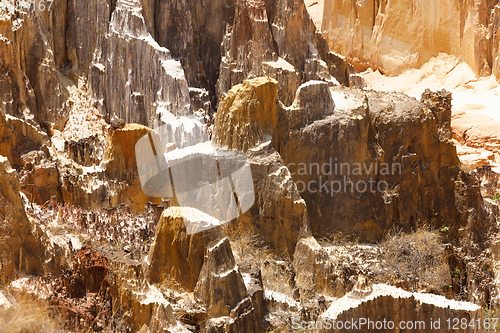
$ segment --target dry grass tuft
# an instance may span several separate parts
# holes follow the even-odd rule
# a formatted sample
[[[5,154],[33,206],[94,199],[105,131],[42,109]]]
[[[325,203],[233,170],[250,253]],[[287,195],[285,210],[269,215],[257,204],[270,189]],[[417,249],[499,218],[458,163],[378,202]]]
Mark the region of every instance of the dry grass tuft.
[[[46,304],[24,297],[17,301],[13,302],[13,306],[9,308],[0,308],[0,333],[28,333],[51,332],[57,331],[60,327],[60,320],[55,317],[51,310]]]
[[[431,289],[437,291],[450,284],[450,270],[446,260],[445,248],[441,241],[438,231],[434,230],[418,229],[417,231],[407,234],[400,232],[392,232],[382,244],[383,255],[386,263],[390,271],[399,278],[409,283],[413,291],[417,291],[422,288]]]

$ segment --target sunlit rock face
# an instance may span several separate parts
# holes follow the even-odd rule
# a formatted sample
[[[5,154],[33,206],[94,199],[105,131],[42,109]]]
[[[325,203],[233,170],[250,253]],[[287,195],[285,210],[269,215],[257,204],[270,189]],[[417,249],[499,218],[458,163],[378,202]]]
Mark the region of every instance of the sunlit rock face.
[[[460,170],[455,148],[452,143],[450,95],[445,92],[424,94],[421,102],[402,94],[369,92],[339,87],[329,87],[326,82],[311,81],[300,86],[290,107],[274,106],[270,92],[264,94],[264,87],[273,85],[269,79],[262,78],[248,81],[233,88],[222,102],[215,125],[214,138],[219,144],[247,151],[251,164],[255,155],[254,178],[265,179],[265,173],[256,167],[263,163],[272,161],[273,149],[265,149],[265,138],[270,138],[281,160],[272,162],[280,169],[267,169],[274,175],[285,177],[275,184],[286,184],[285,178],[291,176],[293,190],[289,194],[304,199],[307,206],[307,215],[313,234],[323,237],[334,232],[342,231],[356,234],[364,241],[377,241],[394,226],[409,230],[420,221],[432,221],[438,225],[454,225],[480,227],[484,217],[480,202],[479,190],[468,176]],[[265,215],[276,217],[283,225],[289,225],[286,235],[294,235],[289,231],[301,226],[299,209],[288,208],[289,212],[297,212],[286,218],[277,211]],[[263,186],[259,182],[255,184],[257,196],[263,195],[263,203],[271,203],[265,189],[273,187]],[[470,199],[473,209],[468,212],[460,205],[465,195]],[[274,233],[267,232],[268,237]]]
[[[277,79],[279,84],[279,99],[286,105],[290,105],[293,100],[294,93],[299,85],[312,78],[321,77],[333,84],[349,84],[349,75],[350,69],[345,60],[330,51],[322,35],[318,34],[302,0],[259,1],[237,0],[235,7],[235,19],[232,27],[227,29],[222,45],[222,56],[217,84],[217,98],[222,97],[233,86],[242,82],[246,79],[267,75]]]
[[[268,77],[263,77],[245,81],[241,84],[234,86],[221,101],[215,123],[213,141],[220,146],[240,150],[246,152],[251,169],[255,194],[255,203],[249,211],[238,217],[238,223],[232,226],[243,231],[248,230],[252,232],[262,234],[264,239],[278,250],[292,254],[300,234],[308,229],[308,223],[305,203],[298,192],[294,182],[280,155],[274,147],[274,141],[279,142],[280,132],[287,130],[286,123],[280,120],[277,97],[278,89],[278,84],[275,80]],[[328,85],[323,83],[326,87],[328,92]]]
[[[473,304],[447,299],[441,296],[417,293],[410,293],[398,288],[381,284],[371,285],[360,277],[352,292],[332,303],[328,310],[320,316],[314,326],[314,332],[348,332],[340,323],[352,323],[351,319],[356,317],[356,332],[372,332],[376,331],[393,332],[400,332],[399,324],[403,322],[413,325],[420,325],[419,330],[426,331],[449,332],[447,319],[450,318],[450,327],[454,326],[451,318],[465,318],[469,322],[483,322],[484,318],[481,307]],[[475,332],[476,328],[466,327],[463,332]],[[372,323],[365,322],[360,318],[370,318]]]
[[[2,281],[11,281],[18,273],[37,274],[42,273],[43,253],[44,249],[40,241],[33,233],[33,228],[28,219],[24,210],[23,203],[19,194],[20,188],[17,172],[13,169],[6,157],[0,156],[0,237],[1,241],[0,249],[1,275]]]
[[[366,0],[359,1],[341,0],[325,0],[323,22],[322,28],[332,50],[346,56],[359,64],[379,68],[385,73],[395,75],[408,68],[421,66],[431,58],[442,52],[458,56],[469,64],[477,75],[486,75],[492,73],[498,77],[499,73],[499,59],[498,55],[499,43],[498,36],[500,7],[496,5],[497,1],[477,0],[460,1],[452,0],[430,2],[425,0],[413,1],[406,0],[388,1]]]
[[[104,87],[108,116],[116,116],[128,122],[135,122],[152,127],[159,124],[161,112],[156,109],[158,105],[175,114],[184,115],[190,112],[189,90],[181,64],[172,58],[169,50],[160,46],[148,32],[142,12],[141,4],[137,2],[118,1],[109,24],[109,35],[106,40],[104,70]]]
[[[305,199],[313,233],[317,235],[325,235],[335,230],[352,232],[369,241],[380,239],[384,233],[395,225],[405,229],[423,220],[454,225],[459,224],[466,226],[468,218],[456,200],[463,195],[479,198],[479,192],[459,169],[455,148],[451,141],[449,108],[440,108],[430,100],[429,107],[418,101],[401,94],[365,92],[334,87],[330,89],[333,102],[329,102],[330,108],[323,107],[323,114],[316,114],[314,118],[299,120],[290,108],[284,109],[289,118],[290,131],[279,139],[279,151],[290,171],[301,195]],[[298,93],[293,106],[307,114],[305,105],[311,106],[320,101],[310,91],[307,95]],[[463,190],[456,186],[461,183],[467,184]],[[475,209],[480,213],[482,208],[478,205]]]
[[[193,291],[197,281],[204,262],[204,256],[207,247],[211,247],[225,237],[224,231],[220,228],[215,228],[202,232],[191,235],[186,231],[190,223],[201,223],[206,220],[207,215],[195,209],[184,207],[172,207],[163,212],[158,225],[154,243],[149,253],[148,264],[148,276],[151,281],[157,283],[161,283],[166,279],[173,279],[177,281],[188,290]]]

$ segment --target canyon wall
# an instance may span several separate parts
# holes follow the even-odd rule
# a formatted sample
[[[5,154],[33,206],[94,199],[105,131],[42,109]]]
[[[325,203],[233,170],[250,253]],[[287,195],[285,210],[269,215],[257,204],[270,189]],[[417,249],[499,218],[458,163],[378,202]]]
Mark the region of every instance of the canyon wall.
[[[407,68],[418,67],[441,52],[458,56],[470,66],[477,75],[494,75],[500,78],[499,65],[499,52],[500,6],[496,0],[448,0],[444,1],[408,0],[389,1],[385,0],[325,0],[322,28],[332,50],[341,54],[361,66],[374,67],[389,75],[397,75]]]
[[[354,269],[348,274],[331,261],[329,252],[313,237],[326,238],[345,233],[363,242],[379,242],[393,228],[409,231],[426,224],[445,230],[457,262],[467,267],[465,298],[484,305],[500,293],[490,284],[490,267],[485,259],[496,225],[485,207],[477,181],[461,169],[451,138],[451,96],[446,92],[426,92],[420,101],[399,93],[387,93],[348,88],[353,69],[343,57],[331,51],[326,40],[315,29],[302,0],[174,0],[60,0],[51,12],[36,10],[0,12],[0,155],[0,203],[0,237],[7,242],[0,247],[0,260],[7,283],[21,273],[39,275],[12,283],[34,285],[37,280],[48,288],[54,305],[72,310],[70,325],[82,325],[89,331],[114,316],[122,316],[134,332],[185,331],[184,326],[203,332],[259,332],[264,319],[274,328],[276,316],[263,314],[275,311],[269,294],[277,294],[296,309],[305,309],[311,290],[299,290],[312,278],[315,290],[337,291],[331,277],[342,281],[339,297],[351,288]],[[154,127],[169,119],[170,113],[215,120],[209,128],[216,144],[245,152],[252,172],[255,204],[225,227],[188,236],[185,223],[213,223],[187,208],[178,208],[176,198],[151,198],[141,191],[134,144]],[[439,7],[422,3],[418,10],[410,11],[400,2],[360,1],[352,7],[343,2],[327,2],[327,8],[339,15],[350,10],[360,33],[346,25],[345,44],[359,51],[359,64],[372,35],[377,39],[375,55],[388,65],[417,63],[426,56],[418,45],[432,42],[416,35],[406,45],[395,37],[409,21],[415,32],[430,19],[422,9]],[[495,71],[496,61],[491,55],[496,38],[486,38],[489,32],[475,27],[497,21],[494,5],[478,1],[463,3],[438,30],[458,23],[459,50],[477,63],[477,72]],[[87,301],[108,318],[100,319],[81,307]],[[342,42],[330,38],[330,45],[343,53]],[[66,258],[78,260],[61,275]],[[94,283],[85,284],[92,268]],[[388,49],[403,53],[384,55]],[[305,310],[300,315],[312,316],[313,311]],[[363,29],[365,20],[373,32]],[[406,309],[416,302],[403,302]],[[398,305],[390,299],[387,308]],[[424,29],[422,34],[439,35]],[[370,302],[365,308],[377,308]],[[343,264],[353,260],[338,259]]]

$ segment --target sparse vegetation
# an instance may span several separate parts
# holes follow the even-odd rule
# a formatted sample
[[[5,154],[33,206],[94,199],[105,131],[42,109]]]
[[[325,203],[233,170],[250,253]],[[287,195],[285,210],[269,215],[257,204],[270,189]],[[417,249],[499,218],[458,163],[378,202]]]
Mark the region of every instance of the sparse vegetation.
[[[499,202],[500,204],[500,193],[495,193],[495,195],[493,197],[493,201],[498,204]]]
[[[356,235],[347,233],[340,231],[336,232],[332,232],[329,237],[325,237],[318,239],[318,243],[322,246],[325,247],[337,245],[340,246],[350,245],[354,245],[359,243],[359,239]]]
[[[484,314],[484,318],[485,322],[487,322],[491,323],[491,327],[487,328],[485,332],[490,333],[500,333],[500,315],[498,310],[490,307],[491,308],[484,308],[483,312]]]
[[[442,226],[440,230],[441,232],[445,233],[449,231],[450,229],[450,227],[446,226]]]
[[[17,301],[13,301],[13,305],[8,308],[4,308],[0,307],[0,333],[19,333],[55,332],[60,327],[60,321],[51,309],[50,307],[45,304],[33,300],[26,297],[23,297]]]
[[[449,268],[445,257],[444,246],[441,242],[439,232],[420,229],[409,234],[405,234],[401,232],[392,232],[382,244],[383,255],[387,265],[391,273],[410,284],[412,290],[417,291],[424,288],[436,291],[442,290],[443,287],[450,285],[450,279]]]

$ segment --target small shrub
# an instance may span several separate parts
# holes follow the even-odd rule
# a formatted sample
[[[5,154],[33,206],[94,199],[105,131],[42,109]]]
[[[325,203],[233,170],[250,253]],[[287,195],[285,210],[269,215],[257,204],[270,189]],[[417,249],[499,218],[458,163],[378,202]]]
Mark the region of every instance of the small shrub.
[[[382,243],[383,256],[386,264],[391,273],[403,280],[409,283],[413,291],[418,291],[419,287],[425,287],[435,290],[440,290],[445,286],[450,285],[450,279],[449,268],[446,262],[444,246],[440,241],[440,236],[438,232],[421,229],[407,235],[401,232],[394,232],[388,236],[386,240]]]

